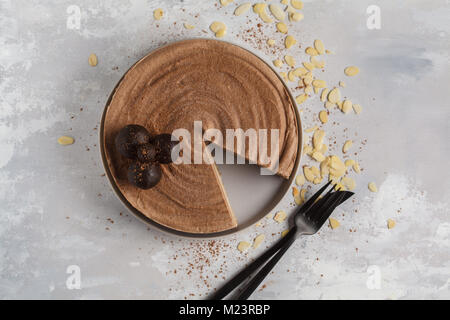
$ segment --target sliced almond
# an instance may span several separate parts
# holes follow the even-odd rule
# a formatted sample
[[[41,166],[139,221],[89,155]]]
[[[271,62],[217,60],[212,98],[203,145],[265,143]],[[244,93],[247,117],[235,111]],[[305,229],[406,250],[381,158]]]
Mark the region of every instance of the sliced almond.
[[[325,67],[325,63],[326,62],[317,60],[315,56],[311,56],[310,58],[310,62],[314,65],[315,68],[320,69],[324,68]]]
[[[274,66],[279,67],[281,67],[283,65],[283,61],[279,59],[273,61]]]
[[[272,23],[273,21],[271,17],[270,19],[270,17],[265,10],[266,9],[262,10],[259,14],[259,17],[266,23]]]
[[[273,219],[278,223],[279,223],[283,222],[286,218],[287,216],[285,212],[284,211],[280,211],[276,213]]]
[[[239,6],[235,9],[234,14],[235,16],[239,16],[247,12],[251,7],[251,3],[245,3]]]
[[[285,46],[288,50],[290,48],[297,43],[297,41],[293,36],[289,35],[288,35],[285,40]]]
[[[57,139],[59,140],[57,140],[60,145],[70,145],[74,143],[74,139],[72,137],[66,136],[62,136]]]
[[[312,158],[317,161],[319,162],[323,162],[321,161],[325,160],[325,157],[321,152],[317,151],[314,151],[312,155]]]
[[[291,4],[293,8],[294,6],[294,8],[299,10],[303,9],[303,2],[299,0],[291,0]]]
[[[325,104],[325,108],[330,109],[331,109],[337,104],[333,103],[332,103],[328,101],[326,101]]]
[[[306,94],[302,94],[296,97],[296,102],[297,104],[301,104],[309,97]]]
[[[329,90],[328,88],[324,88],[321,93],[320,101],[321,100],[323,102],[325,102],[326,101]]]
[[[215,33],[216,33],[223,29],[226,29],[226,25],[223,22],[215,21],[210,25],[210,30],[214,32]]]
[[[302,13],[298,12],[289,12],[289,20],[293,22],[297,22],[302,20],[304,19],[304,15]]]
[[[339,86],[344,88],[345,86],[346,88],[346,85],[343,81],[339,81]]]
[[[294,70],[292,70],[288,72],[288,80],[292,82],[294,82],[296,77],[295,76]]]
[[[293,187],[292,189],[293,195],[294,197],[299,196],[300,192],[298,189],[299,188]]]
[[[278,31],[284,34],[287,34],[288,32],[288,28],[286,24],[282,22],[280,22],[276,24],[276,27]]]
[[[318,128],[318,126],[313,126],[313,127],[306,129],[305,132],[308,133],[316,131]]]
[[[268,38],[267,43],[270,47],[273,47],[275,44],[275,40],[273,39],[269,39]]]
[[[300,174],[296,176],[295,182],[297,186],[301,186],[304,185],[305,181],[305,179],[304,175]]]
[[[323,110],[324,111],[320,111],[319,114],[319,120],[324,124],[328,122],[328,114],[327,112]]]
[[[227,29],[220,29],[219,31],[215,33],[215,35],[217,38],[221,38],[225,36],[227,31],[225,30]]]
[[[388,219],[387,221],[387,225],[388,229],[391,229],[395,227],[396,223],[393,219]]]
[[[292,56],[288,55],[287,54],[284,58],[286,62],[289,66],[294,67],[296,63],[294,58]]]
[[[309,95],[313,93],[313,87],[309,85],[308,85],[304,88],[304,92]]]
[[[346,189],[351,191],[355,189],[356,185],[356,184],[355,180],[349,177],[343,177],[341,181],[341,182],[344,186]]]
[[[361,171],[360,167],[358,162],[355,162],[352,167],[353,167],[353,169],[355,172],[359,174]]]
[[[333,88],[328,95],[328,101],[332,103],[337,103],[341,98],[340,90],[337,88]]]
[[[325,134],[325,132],[324,131],[319,129],[314,132],[313,139],[313,146],[315,150],[320,150],[322,147],[323,141]]]
[[[323,42],[320,40],[316,39],[314,42],[314,47],[318,53],[319,54],[321,55],[325,53],[325,50]]]
[[[304,166],[303,169],[304,175],[307,181],[312,182],[314,181],[315,177],[315,176],[312,172],[311,168],[310,168],[306,166]]]
[[[318,54],[317,50],[316,49],[311,47],[307,47],[305,50],[305,53],[312,56],[317,56]]]
[[[184,23],[184,28],[190,30],[195,28],[196,27],[187,23]]]
[[[308,72],[305,68],[301,67],[300,67],[294,70],[294,72],[295,76],[298,77],[302,76],[307,74]]]
[[[155,19],[155,20],[159,20],[163,18],[164,13],[163,9],[159,8],[154,10],[153,15]]]
[[[303,62],[303,65],[307,70],[312,71],[313,71],[315,67],[312,63],[308,62]]]
[[[280,21],[284,21],[285,19],[285,13],[279,6],[275,4],[271,4],[270,6],[269,4],[269,9],[272,14],[276,19]]]
[[[342,108],[342,112],[346,113],[346,114],[350,112],[352,109],[352,105],[353,105],[351,101],[349,100],[345,100],[343,103]]]
[[[282,231],[281,235],[282,237],[286,236],[289,232],[289,230],[285,230],[283,231]]]
[[[358,104],[353,104],[353,109],[356,114],[360,114],[362,111],[362,107]]]
[[[88,59],[89,65],[94,67],[98,64],[98,60],[97,56],[94,53],[90,54],[90,55]]]
[[[255,249],[259,247],[262,242],[263,242],[265,238],[264,234],[261,234],[256,237],[255,238],[253,242],[253,248]]]
[[[220,0],[220,2],[222,6],[226,6],[234,1],[235,0]]]
[[[347,153],[351,146],[352,146],[353,142],[352,140],[346,140],[344,144],[342,150],[343,153]]]
[[[375,183],[374,182],[370,182],[368,185],[368,189],[372,192],[378,192],[378,189]]]
[[[314,80],[312,83],[313,86],[316,87],[321,88],[325,88],[327,86],[326,81],[322,80]]]
[[[253,5],[253,11],[258,14],[264,10],[265,10],[265,9],[267,5],[268,4],[262,3],[258,3]]]
[[[344,164],[345,164],[346,167],[350,167],[354,165],[355,163],[355,161],[351,159],[347,159],[349,160],[346,160]]]
[[[329,227],[330,225],[331,229],[335,229],[339,227],[340,225],[339,221],[333,218],[329,218]]]
[[[245,241],[240,241],[237,247],[237,249],[242,253],[243,253],[248,250],[249,246],[250,248],[250,243],[249,243]]]
[[[300,193],[300,197],[302,201],[305,201],[305,197],[307,190],[308,189],[301,189]]]
[[[349,66],[344,69],[344,73],[348,76],[354,76],[358,74],[359,72],[359,68],[355,66]]]

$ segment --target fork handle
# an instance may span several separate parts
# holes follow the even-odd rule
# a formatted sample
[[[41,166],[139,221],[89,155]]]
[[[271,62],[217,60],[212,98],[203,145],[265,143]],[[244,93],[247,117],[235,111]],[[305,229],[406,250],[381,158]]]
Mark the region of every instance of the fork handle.
[[[284,237],[273,246],[260,256],[244,269],[236,275],[222,287],[213,294],[209,299],[216,300],[222,299],[226,296],[238,286],[242,284],[243,281],[257,270],[261,266],[266,262],[278,251],[292,239],[294,241],[297,229],[298,228],[293,227]]]
[[[291,237],[287,243],[279,250],[277,254],[270,259],[267,263],[252,279],[247,285],[244,290],[244,291],[240,293],[236,299],[239,300],[245,300],[255,291],[281,258],[295,241],[295,237]]]

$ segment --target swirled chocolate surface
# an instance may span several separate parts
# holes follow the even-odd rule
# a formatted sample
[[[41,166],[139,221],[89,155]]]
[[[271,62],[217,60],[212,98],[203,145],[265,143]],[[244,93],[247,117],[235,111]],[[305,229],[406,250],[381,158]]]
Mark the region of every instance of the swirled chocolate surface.
[[[133,66],[126,74],[117,88],[107,109],[104,121],[104,138],[106,159],[118,188],[131,205],[148,217],[160,224],[176,230],[194,233],[211,233],[227,230],[236,226],[236,221],[229,205],[215,165],[199,164],[162,165],[163,177],[157,186],[149,190],[139,190],[126,181],[126,168],[129,162],[114,149],[114,138],[118,131],[127,124],[138,124],[146,127],[151,134],[172,133],[174,129],[184,128],[192,131],[194,121],[202,121],[203,129],[216,128],[225,134],[225,129],[269,129],[279,129],[279,166],[276,173],[287,179],[291,174],[297,157],[298,145],[298,129],[293,103],[283,84],[271,68],[251,53],[237,46],[214,40],[197,39],[174,43],[154,51]]]

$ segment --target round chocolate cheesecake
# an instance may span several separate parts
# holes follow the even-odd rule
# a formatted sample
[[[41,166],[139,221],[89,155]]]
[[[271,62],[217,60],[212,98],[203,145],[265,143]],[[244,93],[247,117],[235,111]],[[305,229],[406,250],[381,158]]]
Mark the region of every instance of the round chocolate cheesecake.
[[[121,193],[134,208],[158,224],[183,232],[194,233],[214,233],[235,228],[237,224],[215,164],[168,164],[162,166],[162,178],[156,186],[147,190],[139,189],[129,183],[127,177],[129,161],[116,150],[114,141],[117,134],[125,125],[134,124],[143,126],[152,134],[172,133],[176,129],[184,128],[192,132],[195,121],[202,121],[203,131],[212,128],[220,130],[225,138],[225,129],[255,129],[278,130],[279,161],[276,173],[287,180],[291,175],[296,161],[299,145],[298,126],[292,99],[284,84],[267,64],[245,49],[222,41],[201,39],[174,42],[151,53],[134,65],[125,75],[116,89],[105,112],[103,125],[104,155],[112,176]],[[241,155],[248,159],[248,149]],[[256,159],[257,165],[265,166]]]

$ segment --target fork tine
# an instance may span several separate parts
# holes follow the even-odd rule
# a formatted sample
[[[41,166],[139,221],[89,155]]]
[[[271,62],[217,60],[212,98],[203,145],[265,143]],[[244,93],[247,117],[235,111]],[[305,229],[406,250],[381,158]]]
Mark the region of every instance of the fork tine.
[[[326,196],[316,203],[310,210],[308,216],[309,216],[311,220],[315,220],[317,221],[327,209],[333,205],[340,194],[339,192],[328,192]]]
[[[335,197],[335,201],[326,209],[323,212],[317,220],[317,226],[320,228],[325,222],[336,208],[338,206],[342,203],[341,201],[343,200],[346,194],[345,192],[335,192],[339,194]]]
[[[301,207],[299,212],[303,213],[308,211],[315,203],[315,202],[324,191],[332,182],[333,181],[330,181],[326,184],[315,193],[312,197],[308,199],[302,207]]]
[[[332,194],[334,188],[334,184],[329,191],[322,197],[313,203],[313,204],[309,209],[309,210],[305,212],[305,217],[309,217],[315,213],[315,212],[320,211],[329,200]]]

